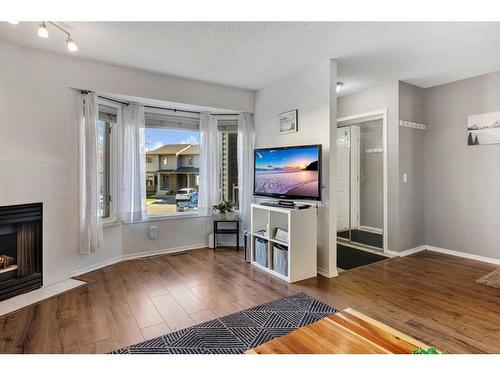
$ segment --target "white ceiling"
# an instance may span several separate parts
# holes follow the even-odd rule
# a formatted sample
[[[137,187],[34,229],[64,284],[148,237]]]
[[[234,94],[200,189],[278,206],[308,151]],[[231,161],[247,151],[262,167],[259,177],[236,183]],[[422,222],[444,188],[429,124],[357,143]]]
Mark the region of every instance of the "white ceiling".
[[[79,47],[79,51],[71,55],[135,68],[250,89],[258,89],[293,72],[323,59],[335,58],[340,62],[339,79],[345,83],[343,95],[391,80],[399,79],[423,87],[428,87],[493,71],[500,70],[500,23],[462,23],[314,22],[247,22],[241,23],[199,22],[66,22],[60,24],[66,27]],[[36,35],[37,24],[32,22],[21,23],[16,26],[0,21],[0,40],[32,48],[70,55],[65,46],[64,35],[49,27],[50,37],[44,40]]]

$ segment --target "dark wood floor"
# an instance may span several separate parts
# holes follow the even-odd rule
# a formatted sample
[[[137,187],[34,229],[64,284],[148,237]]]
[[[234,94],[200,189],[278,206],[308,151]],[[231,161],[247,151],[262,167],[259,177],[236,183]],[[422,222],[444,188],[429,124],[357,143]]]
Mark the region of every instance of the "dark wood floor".
[[[301,291],[340,309],[351,307],[415,338],[443,350],[453,353],[500,353],[500,290],[476,284],[474,280],[494,269],[494,265],[448,256],[427,251],[402,258],[395,258],[349,271],[336,278],[330,279],[319,277],[290,285],[258,270],[243,261],[243,254],[231,250],[219,251],[215,254],[206,248],[179,255],[158,257],[124,262],[84,275],[92,282],[83,287],[0,318],[0,353],[103,353],[172,331]]]

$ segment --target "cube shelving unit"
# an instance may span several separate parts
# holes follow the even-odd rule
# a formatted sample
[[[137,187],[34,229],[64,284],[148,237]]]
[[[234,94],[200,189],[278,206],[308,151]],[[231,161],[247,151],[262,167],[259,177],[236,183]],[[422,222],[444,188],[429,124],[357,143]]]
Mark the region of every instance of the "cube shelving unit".
[[[301,209],[286,208],[256,204],[251,204],[251,264],[281,279],[291,283],[317,276],[317,211],[316,207]],[[278,272],[274,269],[273,260],[274,245],[281,245],[281,247],[287,249],[287,256],[288,270],[287,275]],[[255,245],[256,237],[267,241],[267,251],[268,261],[267,267],[257,262],[255,256]],[[275,233],[278,228],[288,232],[288,237],[286,241],[274,238]],[[260,233],[263,229],[267,232],[264,234]]]

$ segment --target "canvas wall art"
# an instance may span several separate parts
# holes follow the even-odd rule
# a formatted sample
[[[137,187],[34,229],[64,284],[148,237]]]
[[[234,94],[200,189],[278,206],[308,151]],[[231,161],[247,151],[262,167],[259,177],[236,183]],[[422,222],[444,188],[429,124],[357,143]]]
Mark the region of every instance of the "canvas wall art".
[[[496,144],[500,144],[500,111],[496,112],[485,113],[481,114],[468,116],[467,127],[467,144],[470,146],[481,145]]]

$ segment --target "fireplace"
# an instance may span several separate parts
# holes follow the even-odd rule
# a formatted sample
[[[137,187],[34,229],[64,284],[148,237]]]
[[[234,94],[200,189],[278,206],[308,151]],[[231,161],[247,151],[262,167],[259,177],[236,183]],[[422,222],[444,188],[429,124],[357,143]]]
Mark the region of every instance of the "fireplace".
[[[0,207],[0,301],[41,287],[42,285],[42,203],[35,203],[33,204],[28,204]]]

